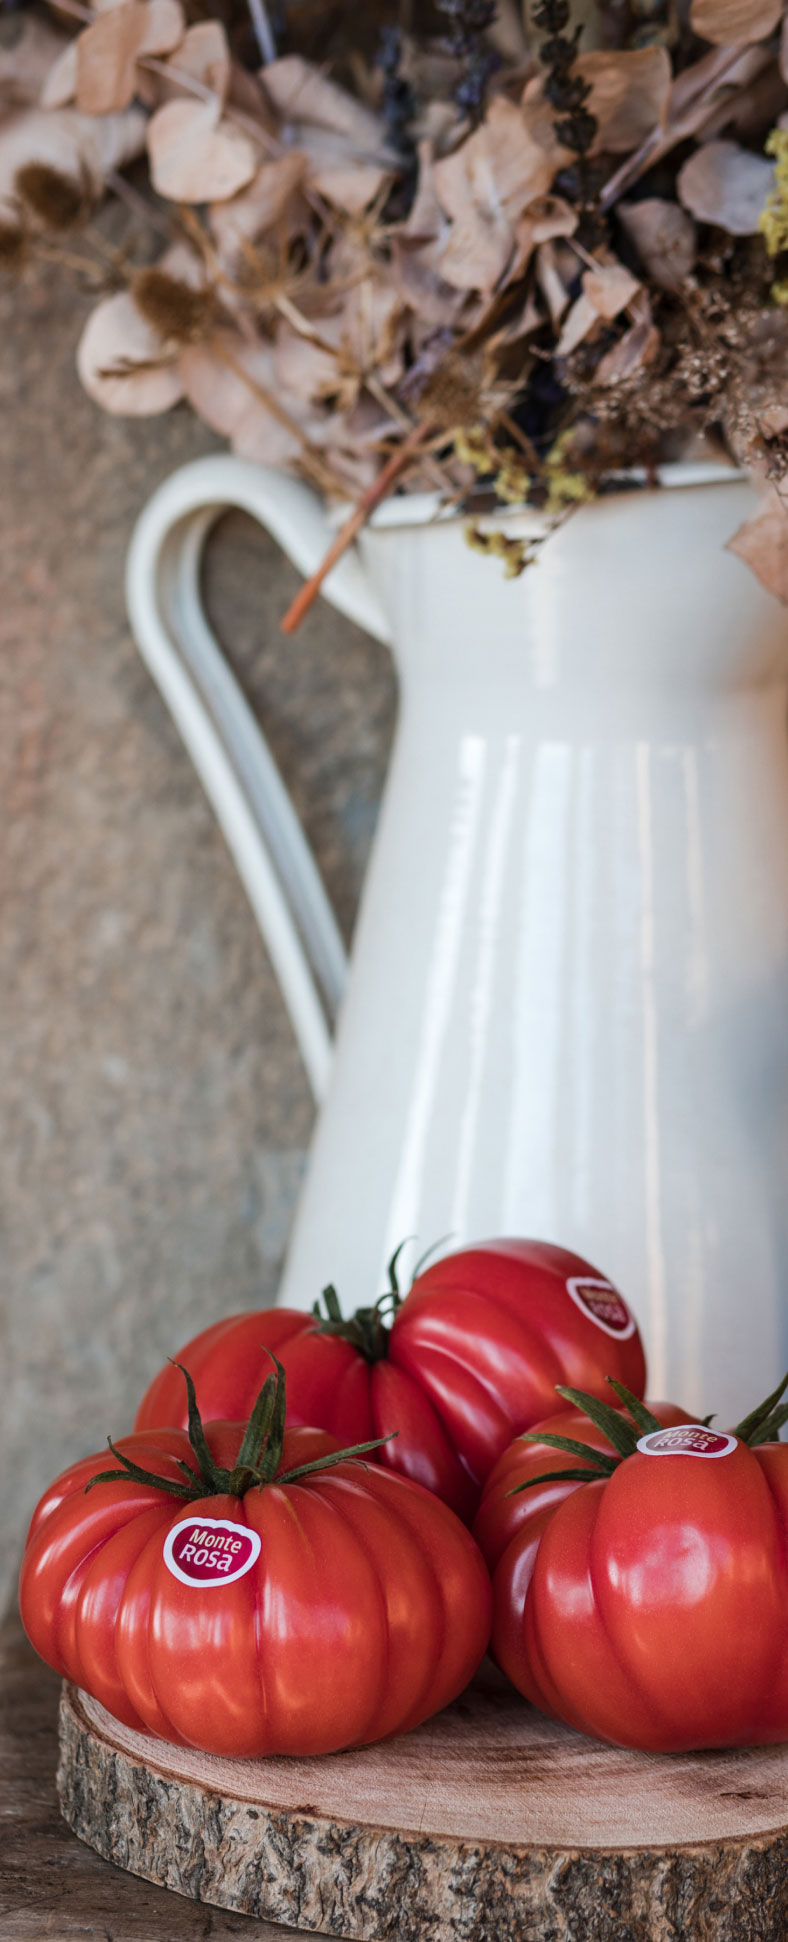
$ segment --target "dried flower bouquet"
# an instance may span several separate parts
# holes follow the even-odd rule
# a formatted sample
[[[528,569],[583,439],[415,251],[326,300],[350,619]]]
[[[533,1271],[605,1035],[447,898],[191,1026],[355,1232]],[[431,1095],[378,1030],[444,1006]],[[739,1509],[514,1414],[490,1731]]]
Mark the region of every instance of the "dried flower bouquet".
[[[618,472],[692,454],[730,459],[763,481],[762,507],[731,543],[771,590],[788,602],[788,33],[784,0],[596,0],[448,0],[356,10],[292,0],[274,17],[262,0],[226,0],[223,17],[201,17],[193,0],[58,0],[53,7],[0,18],[0,262],[16,274],[42,253],[84,273],[96,300],[78,345],[78,371],[90,395],[109,412],[148,415],[185,401],[243,457],[299,471],[327,495],[360,501],[353,529],[385,491],[428,487],[461,504],[532,502],[558,520]],[[521,540],[470,525],[469,537],[518,572],[530,556]],[[110,241],[94,212],[106,194],[123,209]]]

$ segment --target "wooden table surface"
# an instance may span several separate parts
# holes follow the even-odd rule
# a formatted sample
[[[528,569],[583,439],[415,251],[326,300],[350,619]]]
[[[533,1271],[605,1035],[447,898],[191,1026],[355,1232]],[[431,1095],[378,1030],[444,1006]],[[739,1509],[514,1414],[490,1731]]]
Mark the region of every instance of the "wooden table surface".
[[[144,1882],[112,1866],[75,1838],[61,1820],[55,1796],[59,1679],[36,1658],[14,1613],[0,1629],[0,1934],[3,1942],[230,1942],[230,1937],[252,1942],[315,1942],[314,1935],[194,1903]]]

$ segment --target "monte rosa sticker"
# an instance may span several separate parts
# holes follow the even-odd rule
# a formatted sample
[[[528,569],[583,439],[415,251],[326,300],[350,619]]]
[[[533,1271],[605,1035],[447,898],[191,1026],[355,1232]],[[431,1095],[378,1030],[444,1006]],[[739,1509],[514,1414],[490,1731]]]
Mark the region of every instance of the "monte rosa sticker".
[[[180,1582],[193,1587],[218,1587],[235,1581],[249,1571],[259,1556],[261,1549],[260,1535],[246,1526],[226,1520],[200,1517],[179,1524],[170,1529],[164,1544],[164,1560],[169,1570]]]
[[[705,1458],[719,1458],[732,1452],[738,1446],[736,1437],[699,1424],[685,1424],[650,1432],[639,1439],[637,1445],[638,1451],[649,1456],[672,1455],[677,1454]]]
[[[635,1331],[635,1320],[623,1299],[614,1287],[607,1280],[585,1277],[571,1277],[566,1282],[567,1290],[574,1304],[609,1336],[619,1340],[629,1339]]]

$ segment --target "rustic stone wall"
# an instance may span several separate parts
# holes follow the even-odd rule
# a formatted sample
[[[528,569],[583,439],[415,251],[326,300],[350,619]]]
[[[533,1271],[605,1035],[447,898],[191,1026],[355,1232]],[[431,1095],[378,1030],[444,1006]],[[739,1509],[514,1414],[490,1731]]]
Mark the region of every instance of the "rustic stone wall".
[[[154,486],[176,466],[212,448],[211,435],[183,410],[149,422],[110,420],[83,395],[74,371],[74,350],[89,299],[51,271],[34,269],[23,287],[0,283],[0,582],[0,1365],[4,1370],[0,1462],[13,1464],[16,1488],[0,1507],[0,1601],[9,1593],[27,1515],[51,1474],[128,1425],[135,1398],[166,1352],[215,1315],[272,1298],[312,1125],[310,1096],[275,981],[227,852],[180,743],[127,632],[122,589],[124,557],[134,519]],[[389,656],[322,604],[287,643],[275,626],[297,586],[296,576],[254,524],[233,514],[212,541],[208,572],[209,606],[294,789],[347,935],[351,930],[393,725],[394,695]]]

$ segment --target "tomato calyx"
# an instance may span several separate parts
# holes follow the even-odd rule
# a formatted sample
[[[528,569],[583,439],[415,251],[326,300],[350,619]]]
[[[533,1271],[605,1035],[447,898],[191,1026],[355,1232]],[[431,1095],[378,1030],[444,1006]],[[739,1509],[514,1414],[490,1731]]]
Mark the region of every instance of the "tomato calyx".
[[[184,1478],[183,1482],[147,1471],[128,1457],[108,1438],[109,1449],[122,1467],[97,1473],[86,1486],[87,1492],[100,1483],[119,1481],[135,1482],[190,1502],[217,1494],[242,1498],[251,1488],[290,1483],[353,1458],[359,1459],[394,1438],[398,1432],[326,1454],[279,1475],[286,1419],[286,1376],[283,1364],[268,1350],[275,1367],[263,1385],[247,1423],[233,1469],[217,1465],[209,1447],[198,1405],[193,1380],[182,1364],[174,1363],[186,1379],[188,1402],[188,1437],[197,1465],[197,1474],[184,1460],[174,1459]]]
[[[640,1436],[660,1431],[663,1426],[644,1403],[613,1377],[606,1377],[627,1414],[600,1399],[570,1387],[557,1386],[557,1394],[575,1407],[590,1420],[612,1446],[609,1454],[577,1439],[546,1432],[524,1432],[519,1440],[548,1446],[577,1458],[577,1467],[541,1472],[505,1493],[512,1496],[546,1482],[589,1482],[609,1478],[620,1463],[636,1453]],[[735,1427],[730,1434],[750,1447],[775,1440],[784,1424],[788,1422],[788,1402],[783,1400],[788,1384],[788,1372],[776,1389]],[[706,1427],[714,1420],[711,1413],[701,1420]]]
[[[337,1291],[332,1283],[323,1288],[321,1299],[325,1307],[325,1315],[321,1312],[320,1300],[314,1303],[312,1312],[317,1324],[314,1333],[333,1336],[349,1342],[370,1365],[387,1358],[390,1330],[383,1321],[382,1307],[391,1294],[384,1296],[374,1306],[359,1308],[350,1318],[343,1315]]]
[[[398,1274],[399,1257],[413,1236],[409,1236],[398,1244],[388,1265],[389,1286],[374,1305],[361,1307],[349,1318],[343,1315],[337,1289],[330,1283],[321,1292],[326,1314],[321,1311],[320,1299],[314,1303],[312,1312],[317,1324],[315,1333],[334,1336],[348,1341],[371,1365],[387,1358],[391,1325],[406,1298],[401,1289]],[[418,1260],[411,1275],[411,1286],[431,1255],[450,1236],[446,1236],[431,1246]]]

